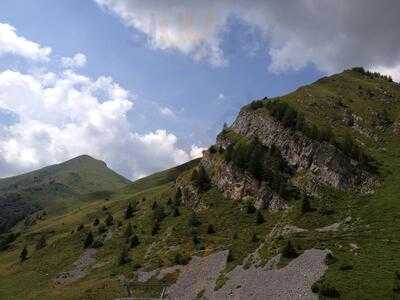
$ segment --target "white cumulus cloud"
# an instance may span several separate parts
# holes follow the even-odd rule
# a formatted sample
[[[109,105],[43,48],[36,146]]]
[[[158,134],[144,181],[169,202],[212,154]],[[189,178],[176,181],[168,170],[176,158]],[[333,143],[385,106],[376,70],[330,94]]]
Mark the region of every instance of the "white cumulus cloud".
[[[85,55],[81,53],[77,53],[72,57],[62,57],[61,60],[63,67],[68,68],[80,68],[85,66],[87,61],[87,59]]]
[[[204,151],[207,149],[203,147],[199,147],[195,145],[192,145],[190,153],[190,157],[193,159],[202,157],[203,155],[203,151]]]
[[[19,56],[36,61],[48,61],[52,50],[50,47],[43,47],[39,44],[35,42],[29,40],[24,37],[17,35],[16,28],[6,23],[0,23],[0,55],[5,54],[11,54]]]
[[[78,155],[87,154],[106,161],[110,166],[130,178],[135,178],[188,161],[192,155],[178,147],[177,136],[162,129],[142,134],[133,131],[126,116],[127,112],[132,109],[133,103],[130,93],[109,77],[100,77],[94,80],[70,70],[63,71],[59,74],[50,73],[40,74],[25,74],[15,71],[7,70],[0,73],[0,108],[14,114],[19,118],[13,123],[0,128],[0,177],[28,171],[53,163],[57,163]]]

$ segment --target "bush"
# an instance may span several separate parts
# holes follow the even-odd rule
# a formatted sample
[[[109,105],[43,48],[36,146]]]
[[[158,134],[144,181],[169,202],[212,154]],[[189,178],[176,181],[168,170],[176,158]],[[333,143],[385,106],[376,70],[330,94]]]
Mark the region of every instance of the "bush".
[[[309,212],[313,211],[312,207],[311,206],[309,197],[306,195],[302,194],[301,197],[302,200],[301,211],[303,214]]]
[[[346,262],[344,262],[340,265],[339,269],[343,271],[349,271],[353,269],[353,267],[350,263]]]
[[[261,224],[265,222],[265,220],[262,213],[261,214],[260,210],[257,210],[256,217],[256,224]]]
[[[248,202],[246,205],[246,213],[249,214],[253,214],[257,211],[255,207],[252,203]]]
[[[215,232],[214,226],[211,224],[209,224],[207,228],[207,234],[214,234]]]
[[[196,214],[194,213],[192,213],[189,218],[188,221],[188,225],[191,227],[197,227],[201,225],[201,223]]]
[[[100,222],[98,218],[96,218],[93,223],[93,226],[98,226]]]
[[[94,240],[93,235],[91,231],[90,230],[86,237],[84,243],[84,247],[85,249],[91,247],[93,243]]]
[[[106,226],[112,226],[114,223],[114,219],[112,215],[110,214],[109,213],[105,221]]]
[[[339,298],[340,296],[340,294],[338,290],[334,287],[328,285],[322,284],[319,288],[319,295],[322,296],[332,298]]]
[[[99,248],[103,247],[104,243],[100,240],[95,240],[93,243],[92,248],[98,249]]]
[[[129,219],[133,217],[134,209],[131,203],[129,203],[127,208],[125,212],[125,219]]]
[[[77,231],[80,231],[84,229],[84,225],[83,224],[80,224],[79,226],[78,224]]]
[[[282,249],[281,253],[283,257],[290,259],[296,258],[298,255],[297,251],[291,240],[287,240],[287,241],[283,248]]]
[[[172,213],[173,217],[177,217],[180,216],[180,212],[178,207],[176,206],[174,206],[173,209]]]
[[[46,239],[44,235],[42,235],[38,241],[35,248],[37,249],[35,250],[39,250],[45,247],[46,247],[47,244]]]
[[[207,191],[211,186],[211,181],[204,167],[202,166],[201,165],[198,169],[198,173],[197,184],[198,188],[202,191]]]
[[[128,249],[124,247],[121,252],[118,258],[118,263],[120,266],[125,264],[131,262],[131,258]]]
[[[182,198],[182,192],[180,187],[178,188],[177,189],[175,195],[175,203],[178,207],[179,206]]]
[[[254,100],[256,101],[252,101],[250,104],[251,109],[255,110],[263,107],[264,106],[264,102],[261,100]]]
[[[158,222],[154,222],[152,227],[151,234],[151,235],[155,235],[158,234],[158,233],[160,229],[160,224]]]
[[[101,234],[105,233],[107,230],[106,226],[103,224],[101,224],[98,228],[98,233]]]
[[[131,223],[128,223],[128,225],[126,227],[124,235],[127,239],[128,238],[133,234],[133,229]]]
[[[217,149],[215,145],[211,145],[209,148],[209,152],[213,154],[217,153]]]
[[[130,248],[134,248],[138,246],[140,243],[140,242],[137,235],[133,235],[130,241]]]
[[[176,265],[186,265],[190,260],[190,258],[186,256],[184,256],[180,253],[176,253],[173,257],[172,259],[172,263]]]
[[[259,239],[255,233],[253,233],[251,240],[253,243],[258,243],[259,241]]]
[[[332,253],[328,253],[325,258],[325,264],[327,265],[331,265],[337,262],[338,260]]]

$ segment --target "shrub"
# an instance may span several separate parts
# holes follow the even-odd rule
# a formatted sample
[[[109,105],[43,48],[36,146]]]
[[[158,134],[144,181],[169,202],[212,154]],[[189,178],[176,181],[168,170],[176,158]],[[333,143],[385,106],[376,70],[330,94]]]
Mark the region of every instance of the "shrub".
[[[264,102],[261,100],[254,100],[256,101],[252,101],[250,104],[251,109],[255,110],[263,107],[264,106]]]
[[[178,188],[177,189],[175,195],[175,203],[178,207],[179,206],[182,198],[182,192],[180,187]]]
[[[197,184],[198,188],[202,191],[204,191],[208,190],[211,186],[211,181],[204,167],[202,166],[201,165],[198,169],[198,173]]]
[[[207,228],[207,234],[214,234],[215,232],[214,226],[211,224],[209,224]]]
[[[98,228],[98,233],[101,234],[105,233],[107,230],[106,226],[103,224],[101,224]]]
[[[114,220],[113,216],[109,213],[105,221],[106,226],[112,226],[114,224]]]
[[[353,267],[350,263],[346,262],[342,262],[342,263],[339,268],[340,270],[345,271],[349,271],[353,269]]]
[[[255,233],[253,233],[251,240],[254,244],[255,243],[259,242],[259,239]]]
[[[265,222],[265,220],[262,213],[261,214],[260,210],[257,210],[256,217],[256,224],[261,224]]]
[[[301,196],[302,202],[301,207],[301,211],[303,214],[309,212],[313,211],[311,206],[309,197],[306,195],[302,194]]]
[[[213,154],[217,153],[217,149],[215,145],[211,145],[209,148],[209,152]]]
[[[158,222],[154,222],[153,227],[152,225],[151,235],[155,235],[159,232],[160,228],[160,224]]]
[[[78,224],[77,231],[80,231],[84,229],[84,225],[83,224],[80,224],[79,226]]]
[[[231,250],[230,249],[227,257],[227,262],[233,262],[234,261],[234,257]]]
[[[337,262],[338,260],[332,253],[328,253],[325,258],[325,264],[327,265],[331,265]]]
[[[94,240],[93,235],[91,231],[90,230],[86,237],[84,243],[84,247],[85,249],[91,247],[93,243]]]
[[[180,253],[176,253],[173,257],[172,259],[172,263],[174,263],[176,265],[185,265],[189,262],[190,258],[186,256],[184,256]]]
[[[100,240],[95,240],[93,243],[92,248],[98,249],[99,248],[103,247],[104,243]]]
[[[140,243],[140,242],[137,235],[133,235],[130,241],[130,248],[134,248],[138,246]]]
[[[250,202],[249,201],[246,205],[246,213],[248,214],[252,214],[256,212],[257,211],[254,205]]]
[[[191,227],[197,227],[201,225],[201,223],[196,214],[194,213],[192,213],[189,218],[188,221],[188,225]]]
[[[131,223],[127,223],[129,224],[127,225],[125,231],[124,236],[128,238],[133,234],[133,231]]]
[[[332,298],[338,298],[340,297],[340,293],[339,292],[335,287],[324,284],[322,284],[319,288],[319,295],[322,296]]]
[[[172,213],[173,217],[177,217],[180,216],[180,212],[178,207],[176,206],[174,206],[173,209]]]
[[[131,259],[128,248],[124,247],[121,251],[119,256],[118,259],[118,263],[120,266],[130,262],[131,260]]]
[[[98,218],[96,218],[93,223],[93,226],[98,226],[100,222]]]
[[[287,240],[287,241],[283,248],[282,249],[281,254],[282,252],[282,256],[289,259],[296,258],[298,255],[297,251],[291,240]]]
[[[153,220],[156,222],[161,223],[164,219],[166,216],[164,209],[162,206],[158,206],[154,209],[153,214]]]
[[[28,253],[27,246],[25,245],[22,250],[20,254],[20,262],[21,262],[25,261],[28,257]]]
[[[134,211],[134,209],[131,203],[129,203],[127,208],[125,212],[125,219],[129,219],[132,218]]]
[[[38,241],[35,248],[37,249],[35,250],[39,250],[45,247],[46,247],[47,244],[46,239],[44,235],[42,235]]]

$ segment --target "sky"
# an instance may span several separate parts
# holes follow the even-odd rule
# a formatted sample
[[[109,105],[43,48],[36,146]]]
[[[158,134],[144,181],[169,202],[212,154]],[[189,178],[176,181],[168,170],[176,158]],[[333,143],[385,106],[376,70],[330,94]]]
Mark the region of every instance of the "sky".
[[[400,79],[400,21],[398,17],[400,2],[395,0],[308,0],[288,1],[206,0],[200,1],[156,0],[1,0],[0,5],[0,177],[16,175],[85,154],[103,160],[113,169],[130,179],[136,179],[201,156],[201,151],[212,144],[225,122],[231,123],[242,106],[255,99],[282,95],[325,76],[357,65],[391,75],[395,81]]]

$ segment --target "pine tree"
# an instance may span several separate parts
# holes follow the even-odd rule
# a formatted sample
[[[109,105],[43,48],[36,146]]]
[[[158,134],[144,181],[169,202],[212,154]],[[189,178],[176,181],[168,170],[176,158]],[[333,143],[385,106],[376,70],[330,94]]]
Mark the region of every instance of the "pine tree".
[[[46,247],[46,239],[44,235],[42,235],[38,241],[35,248],[37,249],[35,250],[39,250],[45,247]]]
[[[129,203],[125,213],[125,219],[129,219],[132,218],[134,211],[133,207],[131,203]]]
[[[134,248],[138,246],[140,243],[140,242],[137,235],[133,235],[130,241],[130,248]]]
[[[256,222],[257,224],[261,224],[265,222],[265,220],[261,212],[259,211],[261,210],[257,210],[256,217]]]
[[[91,247],[93,243],[94,239],[93,235],[91,231],[88,232],[90,233],[88,233],[84,242],[84,247],[85,249]]]
[[[282,249],[282,256],[286,258],[295,258],[299,255],[298,254],[296,250],[296,249],[291,241],[292,240],[288,240],[285,245]]]
[[[25,245],[22,250],[20,254],[20,260],[21,262],[25,261],[28,257],[28,253],[27,246]]]

